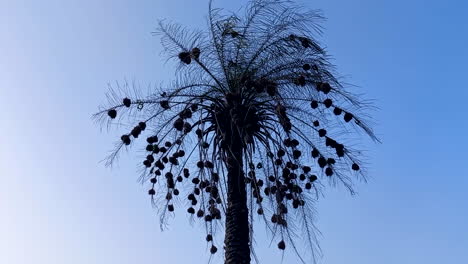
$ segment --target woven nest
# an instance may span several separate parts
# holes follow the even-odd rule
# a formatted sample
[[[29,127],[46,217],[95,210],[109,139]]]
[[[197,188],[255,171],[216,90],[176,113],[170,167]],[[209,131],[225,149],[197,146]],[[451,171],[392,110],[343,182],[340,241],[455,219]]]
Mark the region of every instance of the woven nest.
[[[353,118],[353,114],[346,112],[348,113],[345,113],[344,117],[344,121],[346,122],[350,122]]]
[[[199,48],[196,47],[191,50],[191,54],[194,59],[198,60],[201,52]]]
[[[311,154],[313,158],[317,158],[320,154],[318,150],[319,149],[313,148],[313,151],[312,149]]]
[[[158,141],[158,137],[156,136],[152,136],[147,138],[147,143],[152,144],[157,142]]]
[[[131,143],[131,139],[130,139],[129,135],[122,135],[121,138],[122,142],[126,145],[129,145]]]
[[[138,126],[137,126],[133,128],[131,132],[131,134],[134,138],[138,138],[138,137],[141,133],[142,131],[140,127]]]
[[[191,62],[191,56],[189,52],[180,52],[178,55],[179,58],[181,62],[185,63],[186,64],[190,64]]]
[[[320,137],[324,137],[327,133],[328,132],[324,129],[319,129],[318,133]]]
[[[331,99],[325,99],[323,103],[324,103],[324,104],[327,108],[331,107],[333,102],[332,101]]]
[[[131,99],[127,98],[124,98],[123,101],[123,105],[127,107],[130,107],[131,103]]]
[[[333,113],[336,115],[341,115],[343,111],[342,110],[341,108],[335,107]]]
[[[116,118],[117,114],[117,111],[114,109],[112,109],[108,111],[108,116],[112,119]]]
[[[352,168],[354,171],[358,171],[360,168],[358,164],[354,163],[352,164]]]
[[[314,100],[311,102],[311,108],[314,109],[318,108],[319,104],[318,105],[318,101]]]

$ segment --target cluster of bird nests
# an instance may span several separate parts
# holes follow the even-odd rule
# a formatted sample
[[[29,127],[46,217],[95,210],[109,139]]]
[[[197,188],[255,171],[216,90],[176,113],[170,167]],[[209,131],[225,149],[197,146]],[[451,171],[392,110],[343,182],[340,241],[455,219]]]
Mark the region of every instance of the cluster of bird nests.
[[[166,202],[167,211],[171,212],[175,211],[174,197],[181,195],[178,185],[185,181],[191,183],[186,199],[188,204],[187,213],[209,223],[222,219],[223,213],[222,182],[219,170],[221,165],[216,153],[226,152],[227,138],[219,137],[213,147],[206,139],[210,133],[226,131],[233,123],[235,128],[240,130],[245,148],[254,143],[265,134],[268,121],[278,121],[286,135],[291,135],[292,124],[285,106],[279,103],[272,109],[257,103],[243,103],[246,99],[235,93],[226,93],[225,98],[207,105],[208,99],[203,102],[188,104],[174,117],[172,127],[178,138],[174,141],[160,141],[157,134],[147,137],[146,158],[142,163],[149,171],[151,188],[148,192],[153,198],[156,194],[157,183],[161,181]],[[300,147],[301,143],[298,139],[287,137],[280,141],[276,141],[266,149],[264,160],[267,164],[267,170],[263,162],[255,162],[254,158],[247,156],[245,161],[248,166],[244,180],[251,190],[251,194],[256,203],[256,213],[263,216],[265,212],[263,204],[265,198],[274,201],[276,208],[269,219],[272,224],[282,227],[288,227],[287,215],[290,209],[297,210],[306,204],[306,199],[302,192],[312,190],[318,178],[317,174],[312,172],[312,167],[320,168],[326,176],[331,177],[334,173],[334,166],[338,159],[346,157],[346,147],[327,135],[327,129],[321,126],[319,120],[313,120],[312,125],[319,138],[323,138],[324,146],[335,151],[334,157],[327,156],[314,146],[309,153],[303,153]],[[244,82],[245,98],[251,98],[263,93],[273,98],[277,95],[278,84],[268,79],[250,80]],[[193,176],[186,160],[190,158],[183,147],[184,140],[192,133],[197,139],[197,144],[201,152],[212,153],[196,161]],[[353,114],[333,105],[332,99],[328,98],[322,101],[310,100],[310,109],[317,109],[321,106],[326,109],[333,108],[332,113],[337,116],[342,115],[345,122],[353,121]],[[141,121],[127,134],[121,136],[122,144],[129,145],[146,130],[146,121]],[[314,84],[317,91],[327,94],[332,90],[330,84],[318,82]],[[304,154],[315,160],[315,165],[305,166],[300,162]],[[171,99],[159,101],[160,109],[171,111]],[[305,86],[305,75],[300,75],[292,82],[298,86]],[[178,58],[186,64],[193,55],[193,53],[181,53]],[[113,119],[117,117],[117,108],[108,109],[108,116]],[[124,98],[121,104],[126,107],[132,107],[132,99]],[[359,164],[352,162],[351,169],[357,172],[360,168]],[[302,68],[307,72],[313,68],[308,64],[304,64]],[[282,239],[278,244],[279,249],[285,249],[285,243]],[[213,242],[212,234],[207,234],[206,241]],[[218,249],[212,244],[211,253],[215,253]],[[209,128],[203,129],[203,125]],[[217,157],[218,161],[212,159]]]
[[[234,143],[242,150],[242,172],[238,177],[246,186],[250,222],[256,213],[265,223],[274,236],[280,236],[279,249],[285,250],[288,239],[293,247],[294,227],[302,222],[309,241],[313,240],[313,205],[317,198],[323,181],[328,180],[333,184],[342,183],[352,191],[351,175],[362,175],[359,153],[351,144],[345,144],[345,136],[359,130],[377,140],[360,115],[366,105],[344,89],[335,77],[324,51],[302,26],[303,20],[296,25],[290,21],[297,11],[278,12],[278,17],[270,21],[271,12],[276,10],[269,9],[260,25],[284,23],[273,36],[270,31],[248,26],[238,27],[234,23],[212,17],[211,38],[204,42],[199,35],[191,35],[178,27],[161,25],[160,32],[167,50],[180,61],[181,76],[173,87],[163,90],[160,96],[153,93],[149,97],[121,98],[112,101],[113,105],[100,111],[97,116],[107,115],[111,120],[122,118],[133,109],[141,110],[142,118],[138,120],[130,119],[135,126],[122,136],[117,150],[130,145],[145,134],[145,157],[141,164],[145,169],[145,180],[151,186],[148,192],[157,208],[162,208],[162,219],[180,207],[193,219],[199,219],[207,229],[206,239],[211,245],[211,254],[217,252],[214,240],[217,224],[221,224],[227,209],[227,173]],[[291,34],[289,30],[305,34]]]

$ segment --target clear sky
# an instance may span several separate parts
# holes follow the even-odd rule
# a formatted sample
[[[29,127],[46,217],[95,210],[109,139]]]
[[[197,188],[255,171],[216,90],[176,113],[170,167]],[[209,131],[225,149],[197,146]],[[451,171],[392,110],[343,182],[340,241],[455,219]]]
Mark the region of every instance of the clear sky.
[[[89,117],[103,101],[108,81],[136,80],[144,85],[168,79],[172,69],[166,69],[160,56],[159,40],[151,35],[158,18],[168,18],[188,25],[205,26],[206,0],[138,1],[108,0],[0,0],[0,264],[55,264],[206,263],[209,256],[202,229],[188,224],[185,212],[179,211],[167,231],[160,233],[157,215],[151,207],[145,188],[137,183],[137,161],[133,155],[125,155],[114,169],[108,169],[98,162],[104,157],[119,133],[102,133]],[[383,145],[368,145],[370,183],[357,185],[359,194],[352,197],[342,189],[328,190],[318,206],[318,226],[322,233],[320,240],[324,255],[320,263],[333,264],[410,264],[468,263],[468,139],[467,107],[468,89],[466,85],[468,53],[468,2],[461,0],[398,0],[386,1],[364,0],[356,1],[318,0],[306,2],[309,7],[322,9],[327,18],[323,40],[340,72],[370,98],[374,98],[380,110],[374,114]],[[280,263],[281,255],[274,243],[269,250],[267,237],[258,229],[258,257],[265,263]],[[230,1],[218,0],[216,5],[235,10],[241,5]],[[297,259],[288,250],[282,263],[297,263]],[[213,262],[222,262],[219,256]]]

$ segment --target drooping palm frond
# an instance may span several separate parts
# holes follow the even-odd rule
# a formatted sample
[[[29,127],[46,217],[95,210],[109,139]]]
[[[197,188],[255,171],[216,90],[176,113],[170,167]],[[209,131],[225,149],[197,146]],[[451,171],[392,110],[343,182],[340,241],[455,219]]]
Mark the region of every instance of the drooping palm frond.
[[[225,16],[220,9],[215,9],[210,5],[207,31],[193,31],[179,25],[160,21],[156,33],[160,38],[168,58],[180,61],[180,66],[170,87],[156,89],[147,96],[126,93],[128,85],[111,90],[108,105],[93,116],[104,124],[113,124],[105,120],[117,120],[117,123],[132,122],[136,125],[122,136],[113,153],[109,157],[108,164],[112,163],[120,151],[145,135],[147,156],[143,163],[145,172],[141,180],[151,185],[149,193],[155,206],[161,210],[161,223],[176,207],[175,201],[186,205],[189,216],[204,221],[212,254],[217,251],[213,241],[213,236],[225,214],[227,181],[226,166],[230,150],[230,130],[241,136],[245,178],[248,188],[250,221],[263,220],[273,236],[279,238],[278,248],[284,249],[288,243],[302,260],[295,243],[299,238],[308,242],[313,257],[319,250],[315,237],[314,216],[314,205],[326,180],[332,185],[342,184],[353,193],[353,179],[365,179],[360,159],[362,154],[350,144],[356,135],[365,134],[378,141],[372,130],[366,123],[366,111],[372,106],[345,89],[339,80],[325,50],[316,39],[321,33],[319,22],[323,19],[318,11],[308,11],[290,1],[255,0],[249,3],[244,16],[231,15]]]

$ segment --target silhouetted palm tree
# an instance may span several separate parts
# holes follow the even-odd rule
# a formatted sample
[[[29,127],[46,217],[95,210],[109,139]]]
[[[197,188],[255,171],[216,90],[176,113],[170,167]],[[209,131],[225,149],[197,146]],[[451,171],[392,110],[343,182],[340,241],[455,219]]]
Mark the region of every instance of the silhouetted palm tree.
[[[289,244],[303,262],[294,242],[297,238],[306,240],[314,257],[318,250],[313,227],[314,205],[320,192],[321,182],[328,181],[332,184],[341,183],[352,192],[352,178],[363,175],[358,152],[343,142],[362,132],[377,140],[361,116],[369,106],[344,89],[338,80],[325,52],[314,37],[320,33],[319,22],[322,18],[317,11],[307,11],[289,1],[256,0],[249,3],[244,16],[230,15],[225,17],[220,9],[209,8],[209,26],[207,31],[191,31],[178,25],[160,22],[156,34],[161,37],[166,55],[181,62],[174,82],[169,86],[155,90],[147,96],[140,96],[138,87],[134,87],[135,94],[126,93],[128,86],[113,88],[108,96],[109,104],[96,114],[95,118],[109,124],[133,123],[134,127],[123,135],[107,161],[111,165],[121,149],[130,147],[145,134],[147,143],[142,181],[151,184],[149,193],[155,206],[161,209],[161,223],[175,210],[176,204],[187,204],[185,209],[190,216],[204,221],[212,255],[218,251],[212,239],[225,217],[225,234],[224,245],[225,263],[234,264],[251,263],[253,220],[263,220],[282,251]]]

